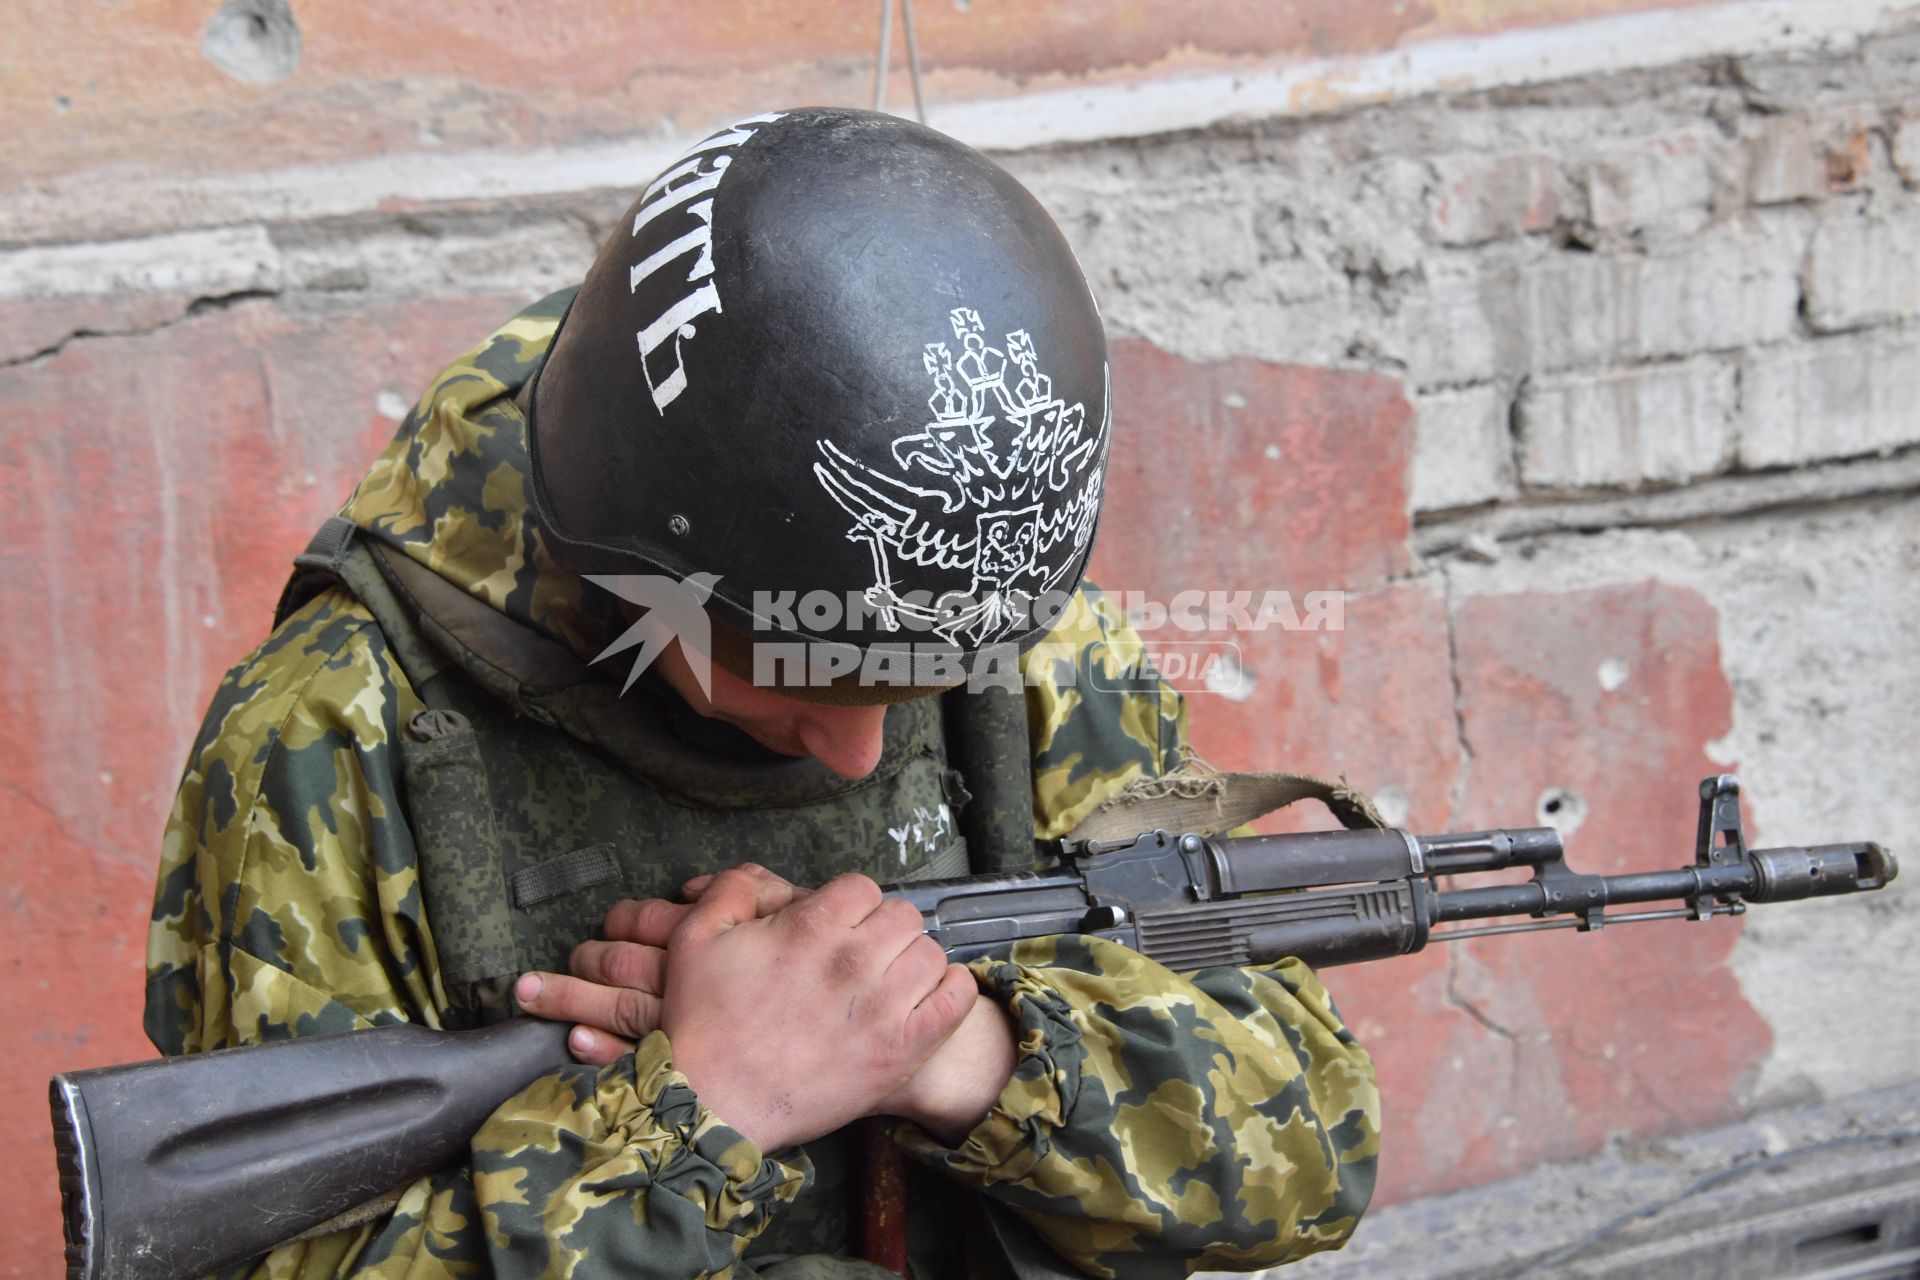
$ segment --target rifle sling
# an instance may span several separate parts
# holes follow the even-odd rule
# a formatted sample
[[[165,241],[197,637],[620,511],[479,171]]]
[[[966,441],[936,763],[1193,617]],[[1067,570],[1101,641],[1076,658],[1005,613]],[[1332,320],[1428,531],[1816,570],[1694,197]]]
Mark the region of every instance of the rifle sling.
[[[1278,772],[1219,772],[1192,758],[1181,769],[1161,777],[1139,779],[1088,815],[1067,837],[1073,840],[1126,838],[1157,829],[1210,836],[1227,832],[1304,799],[1319,800],[1347,829],[1384,828],[1388,826],[1368,796],[1341,779],[1335,781],[1313,775]]]
[[[383,1218],[392,1212],[407,1188],[403,1185],[354,1207],[283,1241],[281,1247],[324,1236],[334,1232],[360,1226]]]

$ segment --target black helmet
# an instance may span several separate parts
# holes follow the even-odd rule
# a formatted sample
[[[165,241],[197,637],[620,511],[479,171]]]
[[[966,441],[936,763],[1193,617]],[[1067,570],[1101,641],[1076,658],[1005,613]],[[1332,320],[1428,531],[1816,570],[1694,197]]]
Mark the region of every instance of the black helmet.
[[[708,609],[747,636],[950,655],[1037,641],[1084,571],[1101,498],[1111,422],[1105,339],[1095,303],[1069,246],[1038,202],[1006,171],[954,139],[896,117],[858,110],[804,108],[747,119],[702,141],[645,189],[586,277],[534,385],[528,411],[535,511],[556,561],[579,574],[717,575]]]

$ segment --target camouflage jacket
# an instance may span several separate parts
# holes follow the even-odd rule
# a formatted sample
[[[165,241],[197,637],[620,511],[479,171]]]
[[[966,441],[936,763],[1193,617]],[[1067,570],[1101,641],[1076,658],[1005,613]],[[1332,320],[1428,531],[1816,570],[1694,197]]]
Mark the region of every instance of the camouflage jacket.
[[[1020,1210],[1063,1255],[1097,1275],[1156,1276],[1271,1265],[1345,1242],[1372,1190],[1379,1113],[1371,1066],[1313,974],[1298,962],[1179,975],[1104,941],[1033,941],[973,967],[982,989],[1005,1003],[1017,1027],[1019,1065],[987,1118],[954,1149],[904,1124],[896,1136],[921,1161]],[[408,1020],[438,1027],[448,1009],[399,780],[399,730],[422,705],[368,611],[337,587],[302,606],[221,682],[191,753],[166,833],[148,950],[147,1034],[168,1055]],[[252,1269],[260,1276],[724,1276],[810,1176],[803,1153],[763,1153],[699,1105],[658,1031],[612,1067],[557,1069],[502,1106],[472,1140],[470,1160],[407,1187],[390,1218],[276,1250]],[[547,561],[525,505],[525,422],[512,396],[541,358],[568,297],[563,292],[521,313],[434,381],[343,511],[361,529],[536,632],[591,657],[614,621],[601,595]],[[1089,590],[1087,605],[1027,659],[1037,832],[1057,836],[1130,781],[1168,769],[1184,749],[1184,708],[1157,680],[1124,696],[1091,694],[1090,671],[1122,675],[1140,644],[1112,605]]]

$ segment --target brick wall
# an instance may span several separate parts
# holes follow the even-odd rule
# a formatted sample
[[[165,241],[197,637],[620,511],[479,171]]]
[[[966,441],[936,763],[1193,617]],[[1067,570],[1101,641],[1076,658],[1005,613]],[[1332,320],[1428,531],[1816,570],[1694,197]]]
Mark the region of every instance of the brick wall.
[[[1115,335],[1116,451],[1096,570],[1109,588],[1346,591],[1345,630],[1236,636],[1247,681],[1237,697],[1194,694],[1195,741],[1217,765],[1344,772],[1416,829],[1557,822],[1582,867],[1616,872],[1687,861],[1698,777],[1737,767],[1764,844],[1875,837],[1904,850],[1920,835],[1914,639],[1920,628],[1920,364],[1920,29],[1889,6],[1839,1],[1556,20],[1640,6],[1510,5],[1517,30],[1497,38],[1483,6],[1436,5],[1423,26],[1306,35],[1262,28],[1221,49],[1159,31],[1164,58],[1121,41],[1076,71],[1024,68],[1017,31],[924,14],[935,122],[987,140],[1053,210],[1081,254]],[[12,1274],[45,1274],[56,1248],[41,1091],[48,1071],[138,1056],[139,960],[156,840],[184,749],[216,676],[258,637],[288,557],[346,492],[428,374],[527,298],[577,277],[639,183],[703,117],[625,137],[576,102],[547,116],[498,59],[460,117],[457,73],[434,63],[416,100],[379,31],[351,41],[315,16],[304,67],[346,58],[309,86],[291,75],[251,123],[238,90],[154,92],[129,151],[103,133],[66,152],[30,149],[0,185],[0,471],[14,500],[1,510],[7,865],[14,926],[0,941],[13,1046],[1,1114],[30,1139],[0,1198]],[[1330,977],[1344,1010],[1378,1056],[1389,1110],[1382,1196],[1405,1201],[1785,1104],[1913,1079],[1920,1048],[1920,933],[1901,887],[1874,900],[1799,904],[1728,922],[1475,942]],[[858,101],[860,72],[822,47],[759,60],[701,100],[714,116],[758,90]],[[129,16],[181,84],[205,17],[156,8]],[[537,148],[452,155],[407,137],[433,118],[467,147],[519,111]],[[377,105],[308,135],[302,113],[349,110],[355,89]],[[69,95],[46,62],[6,91]],[[293,151],[249,150],[249,139],[286,135]],[[59,24],[30,4],[35,40]],[[1007,133],[1022,100],[1039,122]]]

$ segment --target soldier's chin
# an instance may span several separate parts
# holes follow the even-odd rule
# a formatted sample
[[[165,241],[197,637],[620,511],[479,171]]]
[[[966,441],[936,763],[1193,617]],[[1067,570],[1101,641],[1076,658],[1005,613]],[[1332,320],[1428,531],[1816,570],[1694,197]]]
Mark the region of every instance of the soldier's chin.
[[[780,755],[797,758],[811,757],[812,753],[800,740],[797,734],[777,734],[769,732],[750,722],[733,721],[734,725],[763,747]]]

